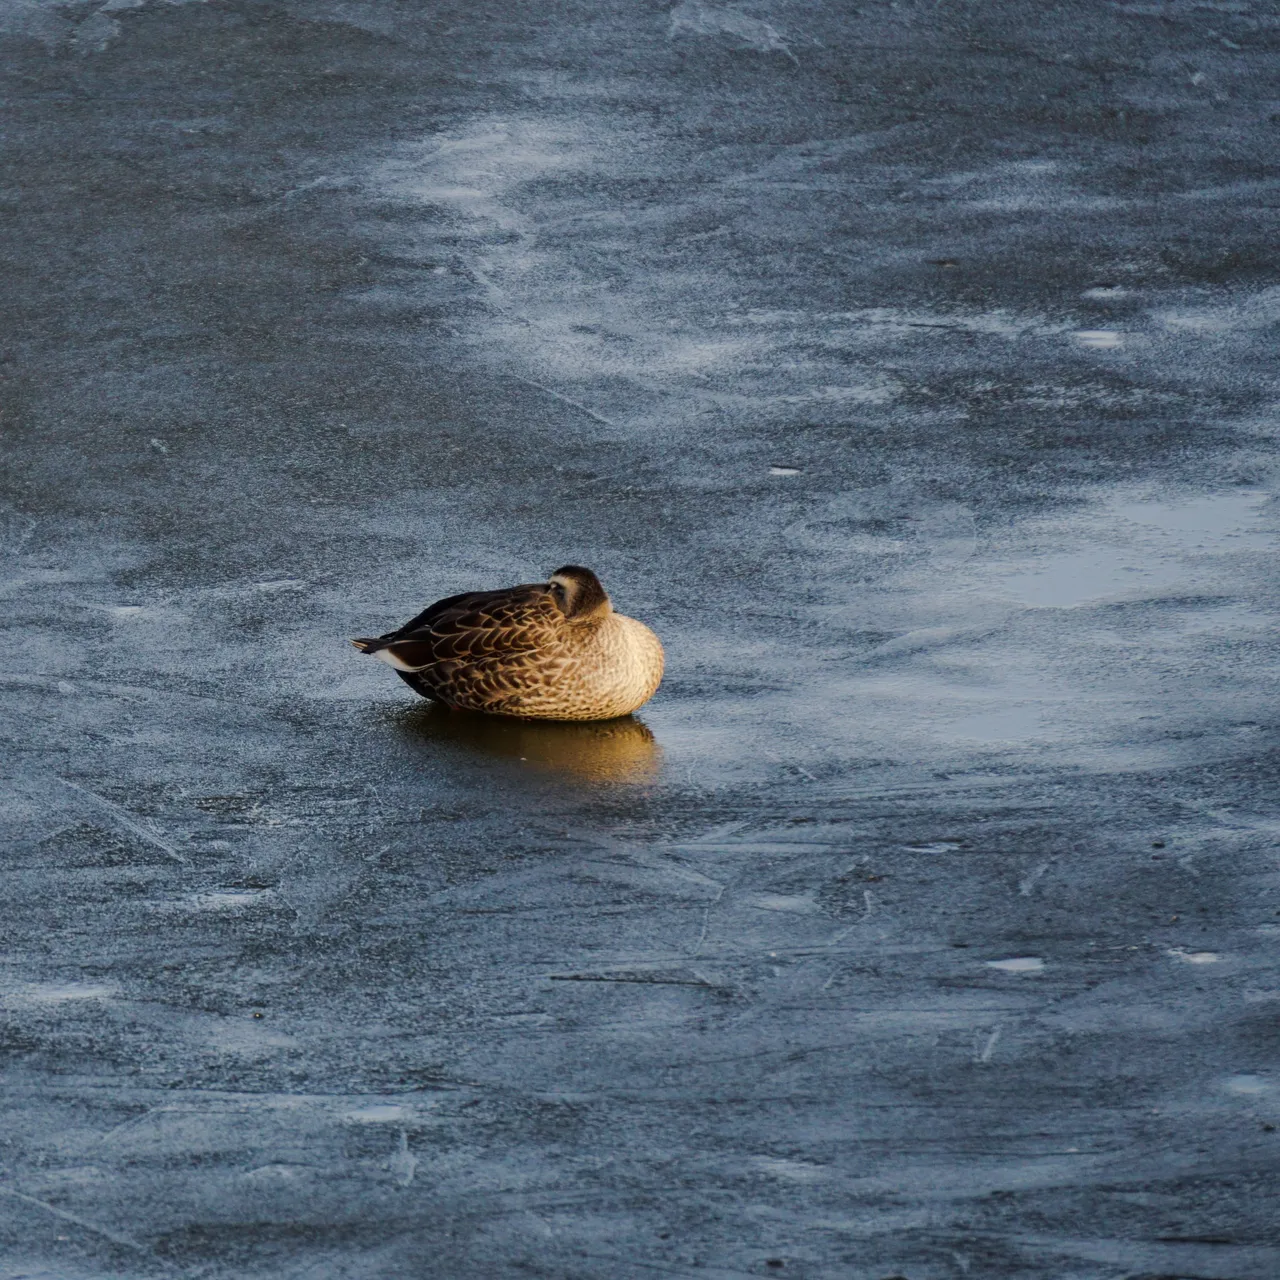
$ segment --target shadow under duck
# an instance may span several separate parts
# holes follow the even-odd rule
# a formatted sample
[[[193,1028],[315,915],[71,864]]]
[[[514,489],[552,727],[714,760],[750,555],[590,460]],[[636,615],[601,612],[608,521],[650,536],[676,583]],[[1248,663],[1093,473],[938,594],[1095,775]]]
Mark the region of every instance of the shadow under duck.
[[[654,694],[662,678],[664,659],[660,640],[645,624],[615,612],[608,595],[592,570],[570,564],[555,571],[546,583],[524,584],[497,591],[463,593],[438,601],[397,630],[375,638],[353,639],[354,647],[390,665],[417,693],[453,708],[534,719],[585,721],[610,719],[634,712]]]

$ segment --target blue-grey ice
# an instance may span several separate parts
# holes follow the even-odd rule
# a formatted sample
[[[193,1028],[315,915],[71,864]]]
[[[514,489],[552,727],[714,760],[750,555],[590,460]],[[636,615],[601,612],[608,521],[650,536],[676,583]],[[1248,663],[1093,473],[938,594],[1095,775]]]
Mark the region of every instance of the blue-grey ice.
[[[1280,1272],[1272,1187],[1280,1154],[1277,476],[1275,19],[1264,4],[733,0],[405,5],[386,0],[0,0],[5,99],[0,375],[4,948],[0,976],[0,1277],[46,1280],[779,1276],[930,1280],[1273,1280]],[[538,580],[566,561],[595,567],[623,611],[651,622],[667,645],[667,680],[638,719],[566,726],[450,716],[357,657],[346,641],[453,592]]]

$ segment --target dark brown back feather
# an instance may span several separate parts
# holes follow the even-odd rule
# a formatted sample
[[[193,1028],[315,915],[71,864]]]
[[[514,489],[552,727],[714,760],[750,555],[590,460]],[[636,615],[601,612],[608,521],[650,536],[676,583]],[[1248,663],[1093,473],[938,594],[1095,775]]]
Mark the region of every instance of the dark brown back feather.
[[[521,662],[557,642],[564,617],[547,583],[526,584],[501,591],[466,593],[437,602],[404,626],[385,637],[379,645],[413,670],[398,672],[416,691],[453,705],[491,707],[518,696],[526,683],[537,679],[537,670]]]

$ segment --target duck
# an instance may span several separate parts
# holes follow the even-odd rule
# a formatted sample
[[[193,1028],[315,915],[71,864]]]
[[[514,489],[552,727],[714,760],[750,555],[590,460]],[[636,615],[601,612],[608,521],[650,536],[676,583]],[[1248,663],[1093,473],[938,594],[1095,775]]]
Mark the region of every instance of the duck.
[[[537,720],[602,721],[629,715],[648,701],[658,689],[664,670],[664,651],[656,634],[645,624],[617,612],[595,572],[580,565],[564,565],[543,582],[522,584],[499,590],[464,593],[440,599],[394,632],[351,640],[356,649],[387,664],[417,693],[452,709]]]

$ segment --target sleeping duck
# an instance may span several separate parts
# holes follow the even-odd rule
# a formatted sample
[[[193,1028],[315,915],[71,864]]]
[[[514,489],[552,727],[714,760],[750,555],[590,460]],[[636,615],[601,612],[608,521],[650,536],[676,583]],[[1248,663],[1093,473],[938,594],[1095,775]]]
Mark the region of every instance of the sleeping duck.
[[[614,611],[607,593],[592,570],[570,564],[557,570],[547,582],[520,585],[496,591],[466,593],[442,599],[397,630],[375,638],[353,639],[355,647],[390,665],[418,693],[453,708],[526,718],[585,721],[612,719],[635,711],[654,694],[663,675],[663,646],[648,626]]]

